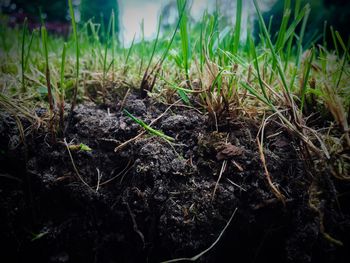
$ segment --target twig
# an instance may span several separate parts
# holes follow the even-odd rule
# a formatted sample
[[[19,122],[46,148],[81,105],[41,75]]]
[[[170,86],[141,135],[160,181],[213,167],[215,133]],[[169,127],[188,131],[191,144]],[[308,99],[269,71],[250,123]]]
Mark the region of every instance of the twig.
[[[141,133],[134,137],[124,142],[118,146],[114,149],[114,152],[117,152],[123,148],[130,143],[136,140],[146,133],[146,131],[142,131]]]
[[[220,180],[222,176],[222,175],[226,169],[227,164],[227,160],[224,160],[222,164],[218,179],[215,185],[212,197],[212,198],[211,202],[212,201],[214,200],[216,191]]]
[[[100,186],[100,182],[102,178],[102,174],[98,168],[96,168],[97,172],[97,179],[96,194],[98,191]]]
[[[247,190],[241,186],[235,183],[231,180],[227,178],[226,178],[231,184],[237,187],[243,191],[246,192]]]
[[[124,107],[126,100],[130,92],[130,88],[129,87],[125,95],[124,96],[124,97],[120,106],[119,112],[120,111],[122,111]]]
[[[243,172],[244,170],[241,165],[239,165],[236,161],[232,160],[231,162],[237,167],[240,172]]]
[[[227,160],[224,160],[222,164],[218,179],[215,185],[212,198],[211,202],[212,200],[213,202],[215,195],[216,191],[220,180],[222,176],[222,175],[226,169],[227,164]],[[225,144],[226,143],[227,145],[229,135],[228,133],[226,140]]]

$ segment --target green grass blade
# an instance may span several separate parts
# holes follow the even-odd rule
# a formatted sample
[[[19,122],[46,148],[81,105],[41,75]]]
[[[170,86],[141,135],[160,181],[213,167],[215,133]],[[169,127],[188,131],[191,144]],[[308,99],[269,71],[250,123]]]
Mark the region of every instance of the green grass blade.
[[[128,62],[131,55],[132,51],[134,47],[136,34],[134,34],[131,45],[130,46],[128,49],[127,55],[126,56],[124,64],[126,68],[128,63]]]
[[[276,53],[277,52],[278,52],[283,48],[283,44],[285,37],[289,19],[291,14],[290,7],[290,0],[286,0],[285,3],[284,9],[283,16],[280,28],[275,46]]]
[[[242,11],[242,0],[237,0],[236,18],[235,28],[234,35],[233,52],[233,53],[237,53],[239,46],[241,29]]]
[[[285,75],[279,59],[276,53],[270,37],[267,30],[266,26],[261,13],[260,8],[257,2],[257,0],[253,0],[254,2],[254,4],[258,14],[258,18],[261,24],[261,27],[269,48],[271,52],[272,58],[273,56],[273,61],[276,63],[278,71],[280,75],[283,86],[286,92],[290,102],[292,101],[289,89],[287,83]]]
[[[164,134],[162,131],[154,129],[145,123],[141,120],[132,115],[132,114],[125,109],[122,111],[135,122],[138,124],[150,133],[154,135],[162,138],[168,141],[175,141],[175,139],[174,138]]]
[[[22,36],[21,54],[21,67],[22,85],[22,92],[26,92],[25,75],[25,40],[27,32],[28,23],[26,17],[23,23]]]
[[[35,34],[36,30],[33,30],[31,35],[30,40],[28,45],[26,55],[24,68],[26,72],[27,68],[28,70],[28,65],[29,61],[31,48],[33,43],[33,41]]]
[[[340,44],[340,45],[342,48],[346,56],[348,56],[348,59],[350,59],[350,56],[348,46],[347,48],[339,32],[337,31],[335,31],[335,35],[338,40],[338,41]]]
[[[264,97],[257,93],[257,91],[252,87],[248,84],[242,81],[241,84],[246,90],[247,90],[254,96],[265,104],[271,106],[271,105]]]
[[[263,84],[262,79],[259,68],[258,59],[254,42],[250,36],[250,40],[251,50],[254,60],[254,66],[257,72],[257,75],[260,87],[264,97],[266,101],[270,103],[270,101],[267,95],[265,87]]]
[[[147,66],[147,70],[149,69],[152,61],[155,54],[155,53],[159,39],[161,25],[162,17],[160,14],[159,19],[158,25],[157,32],[155,40],[152,51],[151,56],[149,60],[149,62]]]
[[[323,42],[323,47],[326,48],[327,48],[327,39],[326,41],[327,37],[327,21],[324,21],[323,34],[323,40],[322,44]]]
[[[280,47],[281,50],[285,45],[285,44],[295,33],[295,31],[297,27],[304,17],[306,13],[310,9],[310,5],[308,3],[301,11],[296,18],[295,18],[286,31],[284,35],[285,36],[281,46]]]
[[[311,52],[311,54],[308,63],[307,62],[305,73],[303,77],[303,84],[301,90],[301,102],[300,111],[302,112],[304,106],[305,100],[305,95],[307,91],[307,86],[311,69],[312,65],[312,62],[314,57],[315,49],[313,48]]]
[[[112,9],[111,19],[112,21],[112,35],[111,39],[112,53],[112,81],[114,81],[115,65],[115,16],[114,9]]]
[[[76,102],[78,88],[79,82],[79,66],[80,64],[79,59],[80,53],[78,37],[77,33],[77,29],[74,12],[72,2],[72,0],[68,0],[69,9],[73,31],[74,38],[75,42],[76,58],[76,81],[74,89],[73,100],[72,98],[71,112],[73,112]]]
[[[67,43],[64,43],[62,53],[61,60],[60,77],[60,86],[61,100],[64,100],[65,87],[64,82],[64,76],[66,60],[66,57]]]
[[[342,63],[341,68],[338,79],[336,86],[336,90],[338,90],[343,74],[347,61],[347,59],[346,59],[349,55],[350,41],[350,37],[348,40],[348,44],[345,50],[345,52],[343,56],[343,59]],[[349,116],[350,118],[350,115]]]
[[[310,13],[311,10],[308,8],[306,11],[305,15],[303,19],[301,28],[297,45],[298,49],[297,54],[297,59],[296,66],[299,67],[301,58],[302,57],[303,49],[303,40],[307,23]]]
[[[189,80],[189,67],[190,49],[189,45],[188,24],[188,16],[186,8],[187,2],[187,0],[177,0],[177,4],[178,12],[180,19],[180,33],[181,39],[182,55],[182,59],[186,77],[186,80]]]
[[[339,58],[340,54],[337,41],[335,34],[335,32],[332,26],[330,28],[331,34],[333,41],[334,47],[336,51],[337,56],[338,56]]]

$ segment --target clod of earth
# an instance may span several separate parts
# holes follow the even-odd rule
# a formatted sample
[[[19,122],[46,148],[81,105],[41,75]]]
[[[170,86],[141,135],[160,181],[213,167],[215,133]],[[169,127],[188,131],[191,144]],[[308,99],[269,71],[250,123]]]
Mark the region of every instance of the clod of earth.
[[[154,129],[160,129],[176,138],[175,145],[159,137],[147,133],[128,144],[121,151],[113,152],[116,144],[129,140],[141,132],[140,127],[121,111],[106,111],[93,104],[81,104],[76,109],[65,140],[82,143],[71,145],[71,160],[64,145],[48,146],[43,130],[34,130],[26,136],[27,147],[21,144],[17,136],[18,130],[13,118],[5,114],[1,120],[1,144],[5,153],[1,155],[1,181],[8,186],[1,191],[1,230],[5,237],[4,250],[15,254],[14,247],[22,252],[15,257],[20,261],[35,255],[37,261],[53,262],[90,261],[93,257],[98,263],[110,259],[126,262],[155,262],[181,257],[192,257],[209,247],[218,237],[236,207],[237,213],[223,235],[214,247],[199,259],[206,262],[223,261],[228,251],[235,251],[235,257],[252,261],[256,259],[278,261],[307,262],[311,255],[319,259],[343,256],[346,252],[329,241],[322,235],[319,225],[321,221],[333,238],[345,242],[349,238],[339,230],[350,227],[337,210],[333,178],[325,172],[313,182],[313,188],[318,194],[308,192],[311,183],[302,160],[298,156],[299,147],[293,143],[288,133],[282,132],[265,141],[267,165],[275,184],[279,185],[287,199],[285,208],[275,197],[266,182],[256,143],[253,139],[256,135],[259,127],[254,122],[241,119],[220,126],[221,132],[212,131],[210,119],[197,112],[175,106],[163,116],[161,121],[154,124]],[[155,106],[153,99],[140,100],[134,108],[127,106],[138,96],[135,92],[126,102],[125,107],[148,123],[166,109],[161,105]],[[20,174],[30,175],[31,199],[26,198],[28,193],[16,179],[26,180]],[[222,161],[229,161],[220,181],[213,199],[213,191],[220,172]],[[35,237],[25,230],[27,226],[36,227]],[[266,134],[273,134],[275,125],[267,125]],[[72,159],[76,168],[86,184],[82,183],[72,166]],[[85,144],[94,151],[81,150]],[[321,204],[325,204],[332,209],[323,210]],[[315,208],[310,207],[309,200],[310,195]],[[72,151],[78,147],[81,151]]]

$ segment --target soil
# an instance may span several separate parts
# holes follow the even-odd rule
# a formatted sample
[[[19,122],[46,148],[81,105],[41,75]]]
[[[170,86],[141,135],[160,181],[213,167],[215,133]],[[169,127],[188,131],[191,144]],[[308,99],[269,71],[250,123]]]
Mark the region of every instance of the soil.
[[[86,144],[92,151],[71,149],[72,161],[66,146],[59,136],[57,144],[52,144],[48,132],[22,119],[26,135],[25,144],[21,143],[15,119],[6,113],[1,113],[0,126],[0,221],[2,258],[15,262],[157,262],[182,257],[192,257],[209,247],[219,236],[232,214],[237,209],[232,221],[216,245],[210,251],[200,258],[198,262],[348,262],[350,238],[349,182],[339,181],[324,169],[311,169],[303,159],[304,151],[300,143],[283,128],[272,122],[265,128],[264,151],[268,170],[274,183],[285,197],[285,204],[276,198],[268,184],[256,142],[260,122],[241,117],[223,119],[219,121],[218,131],[208,116],[195,110],[173,105],[153,127],[176,139],[174,144],[147,133],[115,152],[117,146],[143,132],[142,128],[118,109],[123,103],[123,96],[117,97],[113,102],[103,106],[87,103],[77,106],[65,137],[67,142],[75,145]],[[130,94],[124,104],[125,109],[148,124],[159,116],[169,107],[149,98],[144,99],[135,91]],[[226,166],[214,194],[214,190],[224,163]],[[46,109],[38,109],[37,113],[40,117],[46,114]],[[79,178],[73,164],[84,181]]]

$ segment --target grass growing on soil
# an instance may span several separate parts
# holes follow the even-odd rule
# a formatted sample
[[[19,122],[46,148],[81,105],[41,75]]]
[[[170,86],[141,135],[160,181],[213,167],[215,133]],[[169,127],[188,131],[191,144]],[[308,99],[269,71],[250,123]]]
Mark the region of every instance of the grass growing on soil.
[[[189,23],[187,0],[177,0],[179,19],[173,30],[160,33],[160,19],[156,40],[133,43],[127,49],[121,45],[115,35],[115,19],[113,10],[107,30],[89,20],[86,24],[76,24],[72,4],[69,0],[69,8],[72,21],[72,34],[66,38],[48,34],[43,24],[41,28],[41,37],[37,32],[28,30],[27,21],[21,26],[9,29],[6,17],[1,17],[1,36],[0,107],[18,117],[23,117],[42,125],[47,123],[54,143],[56,134],[59,141],[63,141],[64,129],[70,122],[64,116],[72,113],[77,102],[90,101],[100,104],[113,99],[113,94],[120,88],[140,88],[147,96],[155,98],[161,103],[171,104],[180,98],[185,107],[193,107],[208,115],[214,127],[218,130],[221,122],[241,116],[261,121],[261,136],[256,139],[267,180],[275,196],[283,202],[284,197],[269,175],[264,154],[264,126],[273,119],[300,142],[302,159],[314,170],[327,170],[339,179],[350,180],[350,127],[350,58],[349,49],[350,39],[345,39],[334,29],[325,25],[323,35],[331,33],[334,43],[305,43],[303,39],[310,11],[309,5],[301,6],[301,1],[286,1],[280,29],[276,34],[270,32],[269,25],[264,22],[258,1],[254,0],[260,31],[259,38],[254,40],[249,34],[245,43],[241,42],[242,1],[238,1],[235,25],[231,26],[220,15],[218,10],[212,14],[205,13],[199,25]],[[152,134],[170,141],[177,140],[151,127],[124,109],[129,117]],[[50,115],[42,118],[35,116],[34,109],[39,106],[48,107]],[[65,112],[64,101],[71,102],[71,108]],[[59,105],[59,122],[56,116],[56,105]],[[294,7],[294,18],[290,13]]]
[[[139,86],[151,96],[157,96],[160,101],[169,103],[178,95],[182,98],[184,103],[196,107],[209,115],[216,125],[223,117],[232,114],[248,115],[253,118],[260,118],[265,114],[276,114],[281,124],[302,141],[306,147],[322,159],[341,158],[340,166],[332,167],[332,173],[344,178],[349,170],[348,157],[341,154],[350,146],[349,125],[350,99],[349,76],[349,54],[347,42],[334,28],[325,26],[323,34],[332,33],[334,50],[329,50],[324,39],[324,44],[315,46],[311,43],[303,47],[303,38],[310,10],[309,4],[303,7],[298,0],[293,7],[290,1],[286,1],[284,13],[279,32],[272,35],[263,19],[258,2],[254,0],[260,29],[260,39],[254,40],[249,34],[246,43],[240,42],[242,1],[238,1],[235,26],[229,26],[217,11],[212,14],[205,13],[199,25],[189,23],[187,1],[177,0],[179,20],[173,32],[166,32],[160,37],[160,26],[155,40],[138,43],[133,42],[129,48],[125,48],[116,40],[114,14],[112,10],[109,26],[106,30],[90,21],[84,24],[76,25],[72,4],[68,0],[72,24],[72,34],[66,38],[47,34],[44,24],[41,29],[42,44],[36,30],[29,32],[27,19],[22,26],[11,28],[6,26],[7,18],[2,16],[1,31],[2,36],[1,51],[1,94],[9,101],[22,101],[17,107],[32,108],[39,104],[48,105],[51,113],[50,122],[55,122],[56,104],[59,104],[60,114],[59,125],[51,124],[52,129],[64,129],[64,101],[71,101],[71,113],[77,101],[92,100],[98,103],[109,98],[113,90],[121,86],[135,87]],[[312,116],[317,116],[321,121],[321,128],[311,123]],[[138,68],[140,59],[148,62],[146,67],[142,65],[141,73]],[[294,20],[290,16],[291,8],[295,8]],[[52,137],[57,132],[52,130]]]

